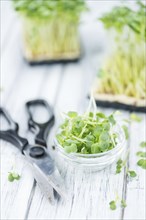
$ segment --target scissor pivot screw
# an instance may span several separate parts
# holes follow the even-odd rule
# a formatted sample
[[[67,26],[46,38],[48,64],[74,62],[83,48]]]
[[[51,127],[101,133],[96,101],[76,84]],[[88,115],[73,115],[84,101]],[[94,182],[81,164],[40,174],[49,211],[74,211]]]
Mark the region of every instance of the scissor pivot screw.
[[[40,157],[44,155],[45,151],[42,147],[36,146],[38,147],[33,147],[30,149],[30,153],[29,153],[31,157]]]

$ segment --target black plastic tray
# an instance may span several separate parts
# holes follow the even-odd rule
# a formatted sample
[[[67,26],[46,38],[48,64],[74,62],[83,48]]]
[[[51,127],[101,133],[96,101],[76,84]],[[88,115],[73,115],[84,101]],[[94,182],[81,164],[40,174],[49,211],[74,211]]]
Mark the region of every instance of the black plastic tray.
[[[146,113],[146,107],[144,106],[141,107],[139,106],[130,105],[119,102],[114,102],[104,101],[98,100],[96,99],[95,101],[97,105],[98,106],[108,108],[120,109],[130,111],[130,112],[133,111]]]
[[[69,63],[73,63],[77,62],[81,59],[81,55],[80,57],[72,59],[66,59],[52,60],[38,61],[30,61],[25,58],[24,58],[27,63],[32,66],[38,65],[51,64],[56,64],[60,63],[64,64]]]

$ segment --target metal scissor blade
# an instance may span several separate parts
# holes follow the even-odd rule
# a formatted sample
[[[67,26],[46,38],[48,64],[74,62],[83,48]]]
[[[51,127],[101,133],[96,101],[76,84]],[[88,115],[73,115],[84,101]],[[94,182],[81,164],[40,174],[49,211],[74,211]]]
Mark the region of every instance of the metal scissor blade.
[[[43,147],[37,146],[27,146],[27,147],[24,151],[26,158],[31,164],[33,167],[34,171],[34,175],[36,175],[36,179],[39,184],[41,187],[42,191],[43,191],[48,195],[51,195],[53,201],[53,192],[50,194],[51,192],[51,188],[49,187],[52,187],[52,191],[54,188],[55,190],[58,194],[64,198],[67,198],[65,191],[64,184],[63,180],[58,170],[49,154],[48,150]],[[32,148],[36,148],[38,149],[43,148],[43,150],[45,153],[40,157],[35,158],[31,156],[30,151]]]
[[[44,187],[47,187],[48,185],[52,186],[59,195],[65,199],[67,199],[67,196],[65,190],[64,184],[61,176],[56,166],[54,166],[53,172],[49,173],[47,173],[45,165],[41,164],[41,166],[38,165],[34,163],[33,165],[38,174],[38,178],[43,179]]]
[[[53,205],[55,202],[54,191],[52,187],[48,182],[46,185],[46,179],[44,179],[44,178],[41,174],[40,176],[40,172],[38,172],[38,168],[37,170],[34,166],[31,166],[33,173],[34,178],[36,181],[41,191],[48,200],[49,198],[49,200]]]

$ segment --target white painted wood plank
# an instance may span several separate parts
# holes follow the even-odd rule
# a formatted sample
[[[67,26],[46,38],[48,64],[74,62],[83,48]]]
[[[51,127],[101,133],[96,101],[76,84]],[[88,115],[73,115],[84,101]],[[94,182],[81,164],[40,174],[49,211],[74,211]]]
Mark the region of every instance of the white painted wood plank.
[[[17,80],[19,80],[15,78],[22,74],[21,73],[23,70],[25,64],[23,59],[22,56],[20,48],[20,43],[19,26],[17,20],[16,21],[13,25],[14,25],[14,28],[11,34],[11,37],[6,44],[5,50],[2,50],[1,57],[1,90],[2,88],[1,95],[1,102],[4,103],[8,97],[12,86],[15,86]]]
[[[17,16],[12,7],[12,1],[6,0],[1,0],[0,3],[0,11],[1,27],[1,39],[0,41],[1,45],[1,49],[4,50],[7,45],[7,43],[10,39],[10,34],[15,28],[15,21]]]
[[[10,144],[4,143],[6,142],[1,141],[0,146],[1,144],[1,219],[5,220],[8,219],[24,219],[28,201],[31,190],[33,186],[33,178],[27,163],[23,159],[23,158],[20,154],[17,149],[16,149]],[[21,179],[18,181],[12,182],[12,183],[8,181],[8,172],[10,172],[13,170],[19,173],[21,175]],[[13,166],[15,167],[12,169],[12,165]]]
[[[16,159],[21,157],[19,152],[10,144],[8,148],[6,143],[3,143],[1,149],[1,153],[3,156],[2,164],[4,176],[2,178],[4,183],[5,183],[1,189],[2,193],[2,213],[3,219],[24,219],[27,209],[28,201],[30,197],[31,192],[33,188],[33,178],[31,173],[29,176],[29,170],[28,165],[26,168],[26,162],[22,160],[22,161]],[[41,83],[45,80],[42,79],[46,76],[45,72],[46,68],[44,67],[37,67],[32,68],[27,65],[21,74],[21,76],[11,92],[11,94],[8,98],[7,103],[6,101],[5,106],[11,114],[13,119],[19,122],[21,135],[26,135],[27,123],[27,118],[24,106],[25,101],[38,97],[39,91],[41,87]],[[13,153],[15,151],[15,157],[11,156],[12,160],[16,160],[15,163],[16,169],[19,169],[22,177],[18,182],[20,183],[16,184],[12,183],[12,186],[7,180],[7,171],[11,169],[12,165],[11,161],[7,161],[8,155]],[[10,196],[12,193],[13,191],[13,196]],[[9,196],[4,196],[8,194]],[[16,209],[19,207],[19,210]]]
[[[23,75],[21,77],[16,87],[12,92],[12,97],[10,97],[7,104],[6,105],[9,111],[10,111],[11,108],[13,118],[20,122],[20,126],[21,134],[26,134],[27,120],[27,118],[24,107],[24,103],[29,100],[36,98],[44,98],[43,92],[42,91],[44,87],[45,84],[46,86],[46,91],[48,90],[48,96],[47,100],[51,101],[52,97],[55,97],[56,89],[60,75],[60,71],[61,69],[59,65],[57,68],[51,68],[44,66],[45,67],[40,67],[26,68]],[[24,176],[23,174],[24,166],[26,165],[22,164],[23,170],[22,169],[21,174],[24,178],[22,179],[23,183],[22,182],[22,187],[16,186],[16,191],[14,195],[16,198],[20,198],[24,196],[25,194],[25,198],[22,205],[21,206],[21,212],[17,212],[17,208],[16,207],[20,205],[20,201],[19,199],[15,200],[15,204],[10,207],[8,207],[9,203],[8,202],[9,197],[3,199],[3,219],[20,219],[21,216],[22,220],[26,215],[28,202],[33,185],[33,177],[31,177],[31,182],[29,176],[27,176],[27,172],[26,170],[26,176],[24,172]],[[28,187],[28,191],[25,190],[25,185],[29,186]],[[9,185],[5,189],[7,192],[9,189]],[[15,165],[19,167],[19,163],[15,163],[17,164]],[[16,103],[14,99],[18,100]],[[15,105],[13,105],[13,102],[15,102]],[[3,188],[1,192],[4,192]],[[4,158],[5,158],[7,154],[6,153]],[[10,211],[5,211],[5,210],[9,210]],[[4,159],[3,164],[5,160],[6,159]],[[49,87],[47,86],[52,85]],[[27,87],[24,86],[27,85]],[[20,154],[19,151],[18,154]],[[2,178],[5,179],[5,177]],[[20,116],[15,116],[18,115]],[[27,183],[28,180],[28,185]],[[4,215],[7,214],[6,216]]]
[[[135,170],[137,174],[137,177],[132,181],[128,181],[127,184],[126,196],[127,198],[127,207],[125,210],[124,215],[124,219],[127,220],[133,220],[131,219],[140,220],[138,219],[144,220],[146,216],[146,208],[145,210],[146,204],[146,196],[145,198],[146,192],[146,174],[145,170],[137,166],[137,162],[140,158],[135,154],[139,151],[143,151],[146,149],[139,147],[139,145],[142,141],[146,141],[146,115],[144,114],[137,114],[144,119],[140,123],[136,122],[132,122],[131,124],[130,135],[130,149],[129,168],[131,170]]]
[[[72,110],[83,110],[85,107],[85,99],[92,79],[95,73],[86,72],[84,68],[75,64],[65,66],[65,71],[62,75],[62,79],[61,81],[60,66],[54,67],[37,67],[29,68],[23,62],[20,51],[14,42],[20,42],[17,30],[14,36],[7,46],[3,56],[3,62],[5,66],[3,69],[5,74],[3,79],[3,83],[6,92],[3,96],[3,102],[12,113],[12,115],[17,121],[21,121],[21,133],[26,135],[26,119],[24,111],[22,107],[25,101],[37,97],[46,98],[50,103],[54,105],[56,101],[56,112]],[[69,202],[57,201],[53,207],[42,195],[37,186],[28,217],[28,219],[101,219],[121,219],[121,210],[119,209],[114,212],[110,211],[108,205],[109,200],[115,198],[115,189],[119,191],[122,197],[122,191],[121,187],[124,181],[123,173],[118,176],[115,176],[110,168],[97,174],[87,174],[71,167],[62,164],[62,169],[64,168],[62,174],[64,177],[66,185],[72,198]],[[2,142],[2,160],[3,158],[2,166],[4,167],[2,187],[2,196],[3,204],[2,219],[24,219],[27,211],[27,206],[33,184],[33,180],[31,173],[19,156],[17,150],[11,149],[11,145]],[[128,189],[127,198],[128,206],[125,211],[125,217],[130,215],[133,205],[131,198],[139,198],[138,201],[139,206],[141,205],[140,200],[143,193],[143,188],[144,182],[138,182],[138,190],[135,185]],[[14,184],[9,184],[6,179],[7,177],[6,172],[10,170],[13,162],[8,161],[9,157],[16,161],[16,166],[22,175],[22,179]],[[11,91],[10,89],[14,81],[18,82]],[[57,101],[57,93],[56,95],[59,86],[60,92]],[[144,215],[137,213],[137,218]],[[19,68],[21,71],[18,78],[18,72]],[[88,42],[93,41],[89,37]],[[133,191],[130,189],[134,189],[134,196],[132,195]],[[8,74],[11,69],[12,75]],[[90,45],[87,45],[87,52],[88,50]],[[90,27],[90,22],[86,25]],[[87,55],[89,57],[93,51]],[[141,137],[140,130],[139,131],[139,137]],[[130,165],[132,170],[133,165]],[[131,204],[129,211],[129,204]],[[18,37],[16,41],[16,35]],[[91,62],[93,57],[91,56]],[[124,218],[129,220],[127,217]]]

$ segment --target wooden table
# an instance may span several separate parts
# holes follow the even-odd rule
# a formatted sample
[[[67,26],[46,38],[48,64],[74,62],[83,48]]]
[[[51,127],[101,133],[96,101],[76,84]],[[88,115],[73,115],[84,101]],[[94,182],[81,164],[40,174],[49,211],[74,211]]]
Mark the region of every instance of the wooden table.
[[[55,205],[51,205],[48,201],[42,194],[39,188],[34,182],[33,175],[26,162],[15,147],[8,143],[1,141],[1,220],[31,219],[45,220],[52,219],[84,219],[133,220],[140,220],[145,219],[145,171],[136,165],[138,159],[136,153],[139,149],[139,143],[145,139],[145,114],[139,114],[143,119],[141,123],[131,122],[129,126],[130,137],[127,146],[131,150],[127,164],[129,169],[137,171],[137,176],[133,181],[129,181],[124,168],[119,175],[115,175],[115,164],[102,171],[95,173],[86,173],[76,168],[69,167],[61,171],[71,199],[67,202],[57,199]],[[93,10],[85,16],[85,22],[80,25],[82,43],[84,50],[84,56],[79,63],[62,65],[61,64],[30,67],[22,58],[19,20],[11,8],[11,2],[1,0],[1,78],[2,82],[1,95],[1,104],[6,107],[13,117],[20,124],[20,134],[31,139],[31,135],[27,132],[27,117],[24,109],[24,105],[26,101],[37,98],[44,98],[54,107],[56,115],[56,124],[58,121],[58,114],[63,111],[73,110],[82,112],[86,109],[88,102],[87,95],[89,92],[98,68],[100,67],[101,57],[105,37],[94,19],[103,6],[102,2],[96,2],[95,5],[100,7],[94,7],[93,2],[89,2]],[[109,206],[109,202],[115,199],[117,192],[119,197],[125,199],[127,204],[125,209],[119,207],[114,211],[110,210]],[[21,175],[21,179],[12,183],[7,180],[8,172],[13,169]],[[123,111],[122,118],[129,118],[129,113]],[[51,147],[53,135],[52,133],[47,145]],[[108,1],[104,6],[108,8],[114,3]],[[111,110],[101,110],[107,113],[111,112]]]

